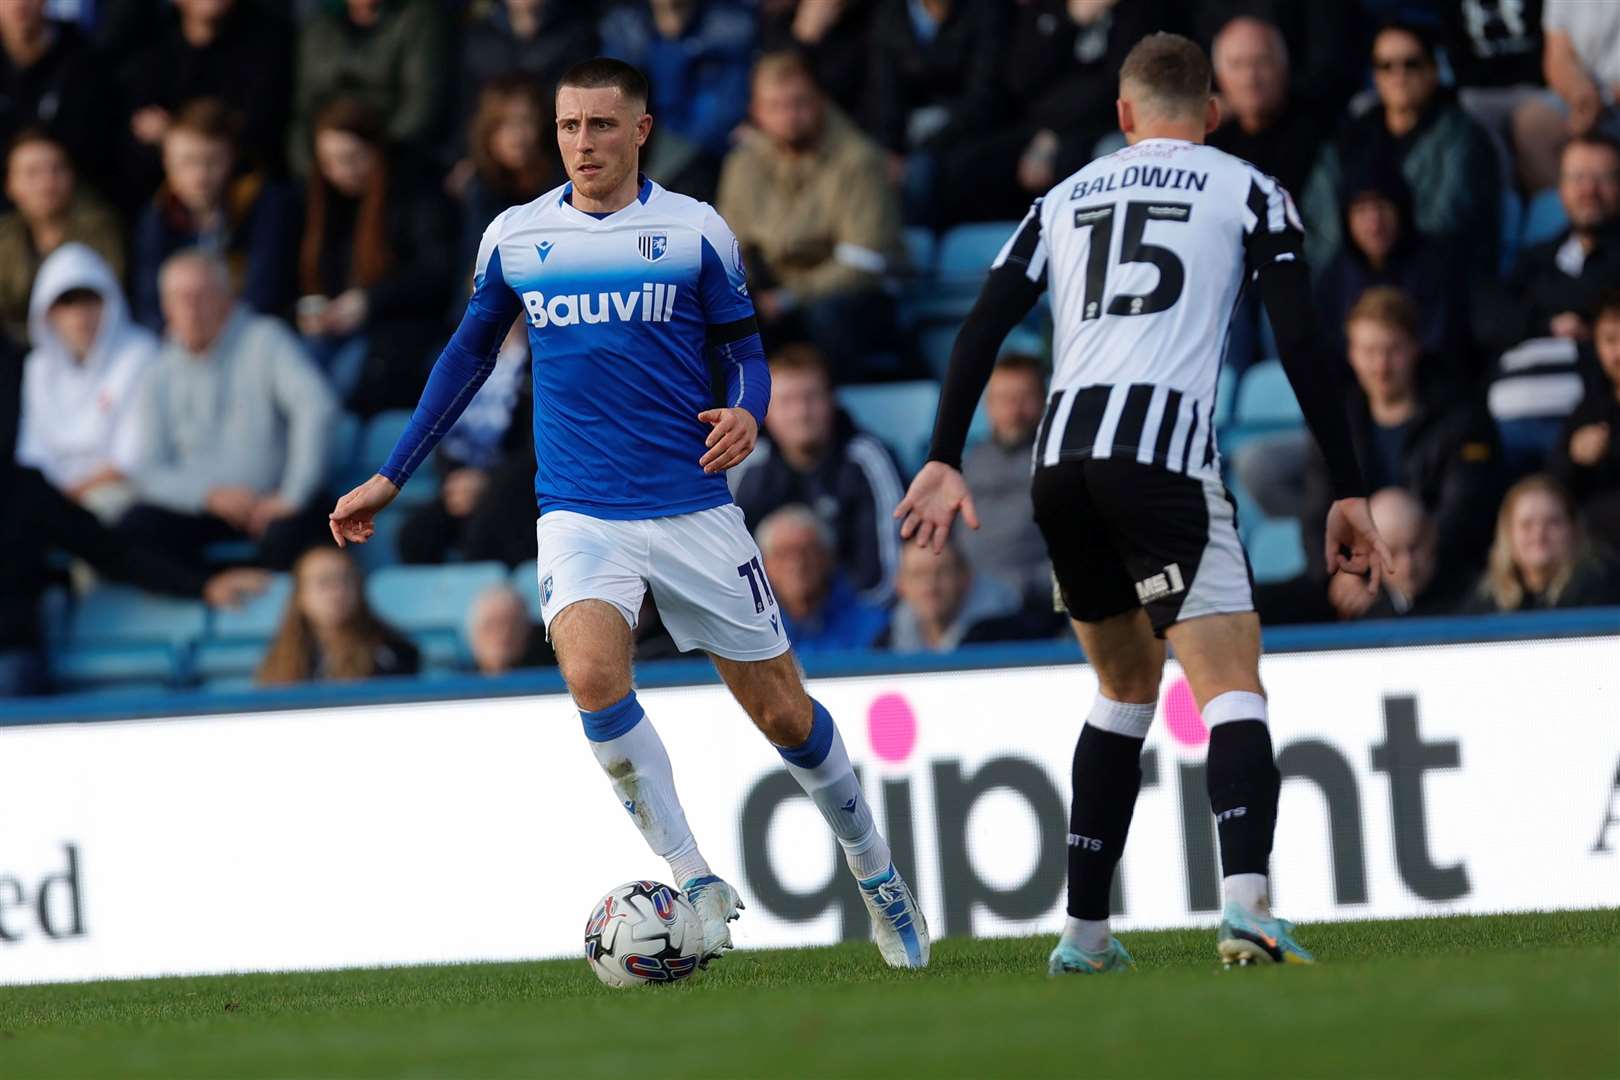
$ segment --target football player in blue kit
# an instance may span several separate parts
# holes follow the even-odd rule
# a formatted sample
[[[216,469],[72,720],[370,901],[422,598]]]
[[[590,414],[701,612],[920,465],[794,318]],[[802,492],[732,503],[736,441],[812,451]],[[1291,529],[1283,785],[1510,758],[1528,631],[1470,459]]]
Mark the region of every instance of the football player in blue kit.
[[[768,405],[770,382],[736,239],[712,206],[666,190],[638,173],[639,155],[652,127],[644,76],[620,61],[598,58],[575,66],[559,82],[556,99],[557,140],[570,182],[497,217],[484,233],[474,272],[474,288],[461,323],[432,370],[412,420],[380,472],[341,498],[329,517],[338,544],[369,540],[375,521],[457,418],[492,369],[502,340],[516,317],[527,321],[533,366],[538,562],[543,619],[594,754],[651,849],[664,858],[704,922],[706,960],[731,947],[730,923],[743,905],[739,896],[706,862],[684,817],[666,749],[631,686],[633,633],[644,594],[650,587],[663,623],[681,648],[707,651],[732,694],[775,748],[836,835],[868,908],[882,958],[892,967],[925,967],[931,948],[925,919],[877,827],[832,716],[806,692],[756,547],[726,485],[725,471],[749,456]],[[725,372],[725,400],[714,403],[713,363]]]

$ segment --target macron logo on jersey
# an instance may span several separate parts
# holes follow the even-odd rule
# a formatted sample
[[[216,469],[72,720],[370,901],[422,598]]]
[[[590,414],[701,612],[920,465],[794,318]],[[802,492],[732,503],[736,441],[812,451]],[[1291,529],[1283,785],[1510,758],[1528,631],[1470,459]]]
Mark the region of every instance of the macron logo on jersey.
[[[593,294],[556,294],[549,297],[539,291],[528,291],[521,294],[532,326],[536,328],[571,326],[581,324],[598,324],[617,321],[669,322],[673,315],[677,291],[677,286],[661,283],[644,283],[639,291],[617,292],[600,292]]]

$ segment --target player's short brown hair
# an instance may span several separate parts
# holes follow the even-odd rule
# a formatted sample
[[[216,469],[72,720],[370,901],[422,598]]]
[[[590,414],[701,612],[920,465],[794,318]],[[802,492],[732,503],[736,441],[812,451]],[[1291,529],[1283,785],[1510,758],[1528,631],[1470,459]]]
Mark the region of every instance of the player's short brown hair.
[[[1169,114],[1202,113],[1211,97],[1212,73],[1210,61],[1202,48],[1188,38],[1170,32],[1156,32],[1143,37],[1127,54],[1120,72],[1121,95],[1125,97],[1125,88],[1129,85],[1135,98],[1156,111]]]
[[[567,70],[557,84],[557,91],[567,86],[585,89],[616,88],[620,90],[625,100],[636,108],[645,110],[649,99],[649,87],[645,76],[633,66],[620,60],[607,57],[596,57],[577,64]]]
[[[772,353],[768,360],[768,366],[773,373],[778,371],[793,372],[809,372],[819,374],[830,387],[832,381],[830,368],[824,356],[815,346],[806,342],[791,342],[781,346]]]
[[[1354,322],[1365,320],[1396,329],[1404,333],[1414,341],[1419,341],[1419,320],[1416,305],[1406,292],[1394,286],[1375,286],[1364,290],[1346,316],[1345,323],[1346,332]]]

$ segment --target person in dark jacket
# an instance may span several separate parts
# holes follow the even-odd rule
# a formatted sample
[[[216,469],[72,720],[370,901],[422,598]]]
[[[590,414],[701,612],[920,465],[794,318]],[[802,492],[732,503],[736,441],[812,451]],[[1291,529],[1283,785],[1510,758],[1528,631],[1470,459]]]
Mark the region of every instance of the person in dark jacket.
[[[819,86],[847,116],[859,117],[865,107],[871,33],[876,6],[868,0],[766,0],[761,5],[760,21],[761,53],[793,50],[803,55]]]
[[[837,565],[868,603],[883,604],[891,597],[900,544],[892,512],[903,492],[900,474],[889,450],[877,439],[856,429],[845,413],[837,409],[824,359],[810,345],[786,345],[771,357],[772,394],[764,430],[751,456],[727,473],[733,496],[753,530],[773,511],[795,502],[808,506],[832,533]]]
[[[1127,3],[1076,4],[1063,0],[1038,0],[1020,5],[1012,20],[999,77],[999,102],[1009,123],[988,125],[985,131],[965,131],[940,149],[938,226],[966,221],[1017,219],[1026,211],[1031,200],[1089,161],[1100,138],[1116,131],[1115,103],[1119,70],[1127,51],[1144,35],[1163,26],[1164,0],[1131,0]]]
[[[309,179],[298,268],[297,326],[329,371],[352,411],[367,415],[390,408],[412,408],[432,359],[430,348],[439,337],[452,281],[447,252],[454,249],[448,213],[433,185],[425,182],[406,151],[390,154],[380,119],[369,107],[356,99],[338,99],[323,109],[315,121],[315,167]]]
[[[1371,56],[1379,104],[1348,123],[1335,141],[1323,149],[1300,203],[1305,223],[1307,256],[1315,269],[1325,266],[1343,245],[1341,195],[1344,175],[1358,163],[1380,158],[1396,164],[1414,193],[1414,222],[1422,234],[1449,242],[1475,273],[1485,275],[1497,273],[1503,163],[1489,137],[1457,104],[1454,93],[1440,84],[1436,43],[1431,32],[1414,24],[1385,23],[1375,37]]]
[[[1593,315],[1593,344],[1604,379],[1589,388],[1584,398],[1567,419],[1551,456],[1549,471],[1568,490],[1579,509],[1590,535],[1610,548],[1620,552],[1620,291],[1608,293]]]
[[[1590,336],[1588,317],[1603,292],[1620,286],[1620,142],[1602,133],[1571,138],[1560,157],[1559,194],[1571,227],[1557,239],[1522,251],[1511,275],[1505,282],[1483,278],[1474,303],[1476,335],[1498,354],[1531,338],[1554,336],[1582,341]]]
[[[152,40],[127,60],[119,74],[128,129],[122,183],[140,197],[149,196],[163,177],[161,155],[164,139],[177,114],[189,102],[205,97],[222,101],[239,117],[238,158],[247,169],[278,177],[285,173],[285,139],[291,111],[294,40],[291,22],[269,8],[249,0],[174,0],[172,8],[161,13]]]
[[[1443,242],[1419,235],[1413,220],[1411,190],[1395,164],[1375,159],[1351,170],[1343,187],[1345,245],[1321,271],[1315,289],[1318,315],[1329,337],[1327,347],[1336,355],[1343,355],[1345,346],[1344,328],[1347,315],[1367,289],[1378,286],[1395,286],[1412,298],[1419,316],[1419,345],[1425,354],[1450,361],[1463,361],[1467,335],[1466,304],[1467,287],[1457,261]],[[1470,370],[1446,373],[1461,377],[1475,374]]]
[[[484,90],[492,81],[526,75],[549,99],[561,75],[571,65],[596,54],[600,48],[593,4],[576,0],[500,0],[467,23],[462,41],[461,100],[457,113],[463,126],[470,124]]]
[[[1358,0],[1244,0],[1178,0],[1179,16],[1189,36],[1213,53],[1221,31],[1238,17],[1251,17],[1278,28],[1286,46],[1290,100],[1330,135],[1351,97],[1364,83],[1365,34],[1361,27],[1365,16]]]
[[[965,450],[961,473],[973,495],[982,526],[976,530],[964,530],[959,537],[965,556],[978,572],[1015,590],[1030,604],[1051,603],[1051,566],[1043,536],[1035,523],[1029,474],[1036,432],[1046,405],[1045,365],[1035,356],[1008,352],[998,360],[986,388],[984,399],[991,437]]]
[[[113,173],[113,133],[109,117],[107,83],[85,37],[71,24],[45,19],[45,0],[8,0],[0,5],[0,146],[9,146],[16,134],[33,128],[50,134],[66,148],[78,174],[109,197],[117,195],[118,179]]]
[[[1222,122],[1207,138],[1208,144],[1247,161],[1278,180],[1295,197],[1302,195],[1307,177],[1326,129],[1320,118],[1294,100],[1289,83],[1290,66],[1288,48],[1277,25],[1251,16],[1240,16],[1227,23],[1214,38],[1211,53],[1216,84],[1222,99]]]
[[[1353,437],[1369,491],[1391,486],[1406,488],[1419,499],[1437,527],[1440,547],[1448,560],[1478,560],[1489,544],[1492,515],[1503,487],[1502,457],[1494,425],[1481,400],[1471,394],[1459,400],[1442,385],[1422,376],[1416,314],[1410,299],[1391,287],[1376,287],[1366,292],[1348,317],[1349,361],[1359,387],[1346,402]],[[1321,523],[1329,501],[1329,486],[1319,452],[1309,456],[1305,522]],[[1305,543],[1314,567],[1320,555],[1320,544]]]
[[[1540,474],[1522,479],[1508,491],[1502,502],[1486,572],[1462,609],[1472,614],[1604,606],[1620,603],[1620,577],[1613,564],[1592,549],[1585,536],[1568,493],[1551,478]]]
[[[904,176],[904,201],[907,224],[934,225],[941,183],[938,175],[944,151],[985,130],[996,116],[1007,12],[996,0],[882,0],[873,25],[866,122],[874,138],[891,154],[891,174]]]
[[[263,172],[237,172],[236,117],[223,100],[206,98],[189,102],[175,113],[163,137],[164,180],[153,199],[136,220],[133,237],[131,294],[135,319],[150,329],[160,332],[163,324],[158,285],[159,268],[170,255],[187,248],[203,248],[228,260],[239,298],[261,314],[284,315],[290,313],[293,296],[297,209],[292,191]]]

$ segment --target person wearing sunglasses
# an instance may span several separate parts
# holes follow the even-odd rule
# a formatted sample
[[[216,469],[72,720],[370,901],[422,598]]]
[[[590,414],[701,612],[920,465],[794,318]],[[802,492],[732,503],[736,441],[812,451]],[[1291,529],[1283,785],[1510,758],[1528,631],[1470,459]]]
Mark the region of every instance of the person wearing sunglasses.
[[[1348,122],[1336,140],[1324,149],[1308,182],[1302,205],[1306,224],[1308,259],[1318,271],[1329,263],[1344,242],[1342,204],[1344,176],[1351,167],[1379,160],[1398,168],[1413,191],[1415,224],[1420,233],[1451,242],[1476,272],[1495,272],[1499,242],[1498,223],[1503,166],[1487,134],[1459,107],[1453,88],[1441,84],[1434,34],[1418,24],[1391,21],[1382,25],[1373,38],[1370,61],[1378,104]]]

